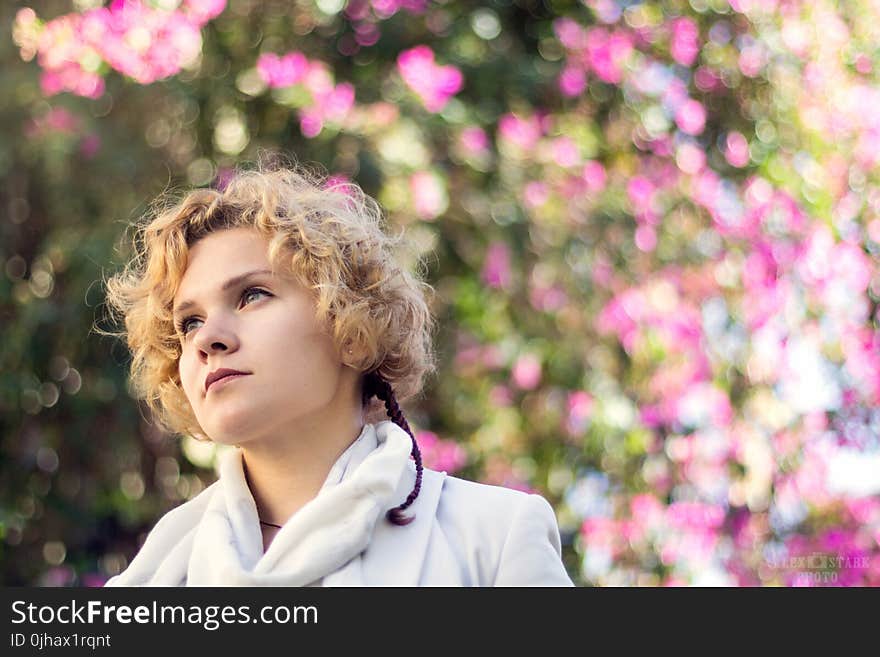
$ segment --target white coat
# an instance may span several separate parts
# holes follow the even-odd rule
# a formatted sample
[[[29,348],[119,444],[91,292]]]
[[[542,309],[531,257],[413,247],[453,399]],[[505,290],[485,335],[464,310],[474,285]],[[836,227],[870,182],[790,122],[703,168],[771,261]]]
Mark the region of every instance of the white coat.
[[[107,585],[272,585],[381,586],[572,586],[560,557],[560,537],[554,513],[548,502],[538,495],[468,481],[424,468],[420,493],[405,514],[416,518],[406,526],[396,526],[387,521],[383,513],[405,499],[415,482],[415,465],[409,458],[409,436],[389,421],[369,426],[336,463],[319,495],[291,518],[264,554],[255,505],[243,475],[240,457],[229,458],[221,469],[220,480],[186,503],[169,512],[159,521],[130,567]]]

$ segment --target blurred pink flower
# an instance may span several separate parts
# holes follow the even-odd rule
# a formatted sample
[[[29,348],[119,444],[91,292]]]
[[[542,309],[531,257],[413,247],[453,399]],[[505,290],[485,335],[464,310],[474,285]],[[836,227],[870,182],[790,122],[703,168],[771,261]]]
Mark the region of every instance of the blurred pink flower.
[[[307,138],[313,138],[317,136],[322,132],[324,125],[323,118],[319,112],[312,109],[302,109],[299,113],[300,130],[303,136]]]
[[[489,399],[490,404],[494,407],[505,407],[510,406],[513,402],[513,396],[509,388],[503,385],[496,385],[490,390]]]
[[[270,88],[283,88],[302,82],[309,69],[309,62],[305,55],[299,52],[290,52],[281,57],[273,53],[262,53],[257,60],[257,70],[260,76]]]
[[[415,434],[421,453],[424,466],[428,468],[453,474],[466,465],[468,459],[467,454],[463,447],[454,441],[441,439],[435,433],[428,431],[420,431]]]
[[[685,174],[692,175],[699,173],[706,165],[706,155],[704,150],[697,144],[692,141],[687,141],[682,143],[677,147],[675,155],[675,162],[679,169]]]
[[[577,144],[570,137],[562,136],[553,140],[551,144],[551,151],[554,162],[561,167],[573,167],[581,164],[582,160]]]
[[[572,436],[579,436],[584,432],[589,423],[593,411],[594,401],[592,397],[585,391],[575,391],[569,393],[567,399],[567,415],[565,423],[566,431]]]
[[[41,116],[32,120],[26,130],[28,136],[34,136],[40,134],[50,133],[73,134],[81,130],[82,126],[81,120],[68,110],[62,107],[54,107]]]
[[[416,215],[425,220],[433,220],[448,208],[448,199],[444,184],[441,178],[435,172],[421,171],[412,175],[410,179],[410,190]]]
[[[723,524],[726,513],[723,508],[718,505],[695,502],[674,502],[667,507],[666,519],[671,527],[683,530],[695,530],[718,529]]]
[[[484,283],[489,287],[503,289],[509,287],[511,282],[511,274],[510,255],[509,248],[502,242],[494,242],[488,247],[481,276]]]
[[[516,361],[513,367],[512,374],[512,378],[515,385],[522,390],[533,390],[539,385],[542,375],[542,369],[541,362],[537,356],[529,353],[521,355]]]
[[[553,24],[554,32],[562,45],[569,50],[582,50],[586,45],[586,31],[574,20],[568,17],[557,19]]]
[[[323,185],[324,189],[338,189],[344,192],[351,183],[350,177],[342,173],[335,173],[335,174],[328,176]]]
[[[841,341],[845,359],[845,365],[847,370],[862,391],[867,403],[872,406],[880,405],[880,332],[873,331],[868,327],[863,326],[845,331]]]
[[[428,0],[369,0],[377,16],[382,19],[389,18],[402,9],[410,13],[419,14],[424,13],[428,4]]]
[[[679,128],[684,132],[690,135],[698,135],[702,133],[705,127],[706,115],[705,109],[701,103],[693,99],[689,99],[678,107],[675,116],[675,121]]]
[[[604,28],[595,27],[588,30],[586,49],[584,57],[585,62],[601,81],[612,84],[617,84],[622,81],[624,67],[633,49],[633,41],[631,36],[624,32],[616,32],[610,33]]]
[[[202,46],[201,27],[225,8],[226,0],[187,0],[176,10],[166,10],[147,5],[140,0],[115,0],[107,6],[60,16],[46,23],[37,35],[38,24],[32,11],[17,14],[14,30],[24,58],[30,58],[35,42],[39,63],[43,70],[40,87],[45,95],[68,91],[78,95],[95,98],[104,94],[104,82],[99,72],[102,62],[143,85],[174,75],[197,58]]]
[[[431,112],[438,112],[443,109],[451,97],[461,90],[464,80],[461,71],[452,66],[439,66],[435,64],[435,56],[433,51],[429,46],[420,45],[401,53],[398,58],[398,69],[405,83],[418,95],[426,109]]]
[[[181,7],[182,11],[200,24],[204,24],[222,13],[226,6],[228,0],[184,0]]]
[[[652,494],[644,493],[635,495],[630,500],[630,518],[632,533],[631,539],[638,542],[646,540],[650,534],[655,533],[661,530],[665,519],[665,506]]]
[[[634,236],[634,242],[639,249],[644,252],[651,252],[657,247],[657,234],[655,228],[651,225],[644,224],[637,226]]]
[[[605,169],[602,164],[596,161],[587,161],[584,165],[582,173],[582,178],[587,185],[588,191],[593,192],[601,192],[606,186],[607,175]]]
[[[725,157],[730,165],[739,168],[745,167],[749,162],[750,158],[748,141],[741,133],[735,131],[728,133],[725,142]]]
[[[627,194],[633,209],[637,213],[651,211],[654,199],[656,188],[654,184],[647,178],[643,176],[637,175],[631,178],[627,186]]]
[[[757,77],[763,69],[766,64],[767,55],[763,47],[759,44],[753,44],[746,47],[741,51],[738,62],[740,71],[747,77]]]
[[[568,97],[576,97],[583,93],[587,86],[586,73],[581,66],[566,65],[562,70],[559,77],[558,82],[559,87],[562,94]]]
[[[529,151],[533,149],[544,132],[541,120],[538,116],[533,116],[522,118],[514,114],[508,113],[500,118],[498,126],[499,136],[504,140],[514,144],[524,151]]]
[[[699,53],[699,30],[696,22],[689,18],[677,18],[670,22],[671,39],[670,44],[670,52],[673,58],[678,64],[689,67],[693,65]]]
[[[474,156],[479,155],[487,151],[489,147],[489,140],[487,134],[482,128],[475,126],[468,126],[462,130],[459,136],[459,143],[465,152],[469,155]]]
[[[546,183],[539,181],[531,181],[525,185],[523,192],[523,199],[526,206],[531,209],[538,208],[546,203],[550,196],[550,188]]]
[[[715,71],[708,67],[701,66],[694,72],[694,81],[697,88],[702,91],[707,92],[711,92],[722,89],[724,87],[722,79]]]
[[[595,549],[604,549],[610,551],[612,555],[619,554],[622,549],[622,538],[621,533],[622,523],[614,519],[598,516],[594,516],[584,520],[581,527],[581,534],[585,544]]]

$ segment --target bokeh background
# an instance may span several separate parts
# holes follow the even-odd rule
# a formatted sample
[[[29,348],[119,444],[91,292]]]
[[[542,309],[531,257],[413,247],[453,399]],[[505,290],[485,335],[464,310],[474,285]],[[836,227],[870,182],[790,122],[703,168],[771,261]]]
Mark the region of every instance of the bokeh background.
[[[406,406],[429,465],[480,481],[542,493],[557,509],[568,572],[581,585],[880,585],[880,87],[880,2],[808,0],[497,0],[480,4],[458,0],[34,0],[0,5],[0,550],[0,584],[99,585],[126,566],[159,514],[200,492],[214,478],[212,445],[159,433],[127,388],[125,346],[93,330],[106,325],[102,280],[126,259],[125,229],[162,190],[221,184],[235,166],[273,150],[360,185],[383,204],[392,230],[406,229],[410,265],[422,259],[434,296],[440,369],[422,397]]]

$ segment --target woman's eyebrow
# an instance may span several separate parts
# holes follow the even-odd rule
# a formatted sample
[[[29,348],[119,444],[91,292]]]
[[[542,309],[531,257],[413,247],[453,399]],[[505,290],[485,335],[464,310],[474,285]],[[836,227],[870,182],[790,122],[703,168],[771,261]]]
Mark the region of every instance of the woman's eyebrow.
[[[243,273],[226,280],[221,286],[221,291],[226,291],[239,285],[243,282],[253,277],[263,275],[273,275],[273,271],[268,269],[260,269]],[[173,315],[178,315],[188,311],[197,304],[194,301],[188,300],[182,302],[173,309]]]

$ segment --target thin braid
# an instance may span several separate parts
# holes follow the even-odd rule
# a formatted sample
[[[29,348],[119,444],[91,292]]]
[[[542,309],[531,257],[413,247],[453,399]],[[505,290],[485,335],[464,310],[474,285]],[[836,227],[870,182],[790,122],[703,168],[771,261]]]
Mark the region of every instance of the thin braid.
[[[413,489],[402,504],[388,511],[386,515],[391,523],[400,526],[406,525],[413,521],[415,516],[406,517],[403,513],[415,500],[419,494],[421,488],[423,467],[420,451],[414,435],[398,404],[391,385],[375,372],[370,372],[366,377],[364,394],[365,400],[375,396],[384,402],[387,414],[391,420],[409,434],[412,442],[412,449],[411,454],[416,464],[416,481]]]

